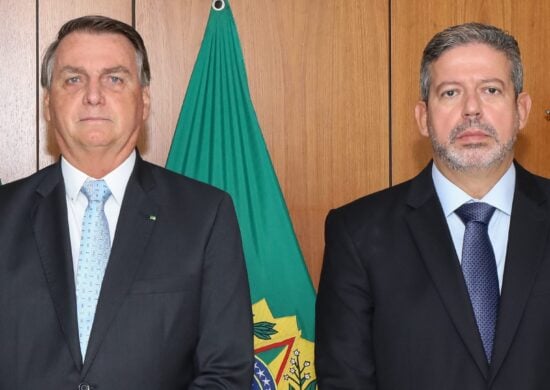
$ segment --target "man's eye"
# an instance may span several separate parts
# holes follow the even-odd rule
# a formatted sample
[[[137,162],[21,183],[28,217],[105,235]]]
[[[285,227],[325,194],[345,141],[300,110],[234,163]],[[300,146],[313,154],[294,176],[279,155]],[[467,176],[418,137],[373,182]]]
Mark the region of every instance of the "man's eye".
[[[110,83],[115,84],[119,84],[123,83],[123,79],[117,76],[109,76],[108,79]]]
[[[74,76],[72,77],[68,77],[70,78],[66,79],[66,83],[69,84],[75,84],[79,82],[80,81],[80,77],[78,76]]]
[[[444,91],[443,94],[444,97],[452,97],[456,95],[457,94],[456,90],[446,90],[448,91]]]
[[[499,93],[501,91],[497,88],[493,87],[488,87],[486,90],[488,93],[494,95]]]

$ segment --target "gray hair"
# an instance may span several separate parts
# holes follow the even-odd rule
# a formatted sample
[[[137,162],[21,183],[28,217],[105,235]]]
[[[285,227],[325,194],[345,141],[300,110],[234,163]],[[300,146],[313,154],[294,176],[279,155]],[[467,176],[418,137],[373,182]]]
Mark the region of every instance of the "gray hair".
[[[142,38],[138,32],[131,26],[123,22],[108,17],[96,15],[89,15],[70,20],[63,25],[59,31],[56,40],[50,44],[45,53],[41,67],[41,85],[48,90],[51,86],[53,68],[56,51],[60,43],[66,36],[75,31],[101,34],[102,33],[112,33],[122,35],[128,39],[134,48],[136,53],[136,61],[139,80],[142,86],[148,86],[151,78],[147,52]]]
[[[508,33],[494,26],[480,23],[467,23],[450,27],[436,34],[427,45],[424,50],[421,63],[420,78],[421,99],[426,102],[428,101],[429,91],[431,83],[431,64],[435,61],[447,50],[460,46],[472,43],[478,43],[485,44],[505,54],[511,65],[511,80],[513,81],[516,98],[523,89],[523,68],[518,44],[515,38]]]

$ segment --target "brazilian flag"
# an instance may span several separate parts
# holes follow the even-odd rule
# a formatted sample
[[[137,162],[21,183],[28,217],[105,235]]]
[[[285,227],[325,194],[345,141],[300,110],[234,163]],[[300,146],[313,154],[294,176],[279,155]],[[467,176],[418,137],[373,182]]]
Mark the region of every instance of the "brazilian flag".
[[[184,100],[166,165],[168,169],[216,186],[228,192],[234,201],[241,231],[250,284],[254,318],[254,336],[256,357],[255,376],[252,389],[291,389],[309,390],[317,388],[313,357],[315,292],[290,220],[288,211],[258,122],[249,91],[243,55],[235,23],[228,0],[214,0],[202,43]]]

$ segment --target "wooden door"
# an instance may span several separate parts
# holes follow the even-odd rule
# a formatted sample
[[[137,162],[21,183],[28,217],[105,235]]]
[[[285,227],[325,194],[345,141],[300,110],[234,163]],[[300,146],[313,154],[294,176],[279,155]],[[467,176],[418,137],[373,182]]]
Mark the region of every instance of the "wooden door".
[[[525,76],[524,90],[530,93],[534,102],[528,126],[520,133],[517,145],[516,156],[519,162],[532,171],[550,177],[550,122],[546,120],[544,110],[550,109],[549,66],[548,55],[550,48],[550,1],[529,0],[520,2],[512,0],[466,0],[458,2],[453,0],[427,0],[421,1],[391,0],[392,52],[391,112],[392,124],[392,183],[396,184],[414,176],[424,167],[431,157],[431,147],[428,140],[419,135],[414,119],[414,106],[419,97],[419,68],[423,48],[434,34],[448,26],[473,21],[493,24],[510,32],[518,40],[522,54]]]

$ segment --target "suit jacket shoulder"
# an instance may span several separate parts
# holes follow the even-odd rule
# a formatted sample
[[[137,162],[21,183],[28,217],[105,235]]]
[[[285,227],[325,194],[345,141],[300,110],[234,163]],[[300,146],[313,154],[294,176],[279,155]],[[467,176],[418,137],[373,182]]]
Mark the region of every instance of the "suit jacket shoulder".
[[[195,205],[206,204],[218,201],[223,197],[230,196],[224,191],[211,185],[169,170],[146,161],[140,160],[136,166],[134,176],[142,185],[145,190],[154,186],[157,193],[156,197],[159,199],[165,199],[164,202],[174,200],[178,203],[182,203],[182,198],[191,201],[196,202]]]
[[[430,200],[438,202],[437,197],[431,176],[431,163],[414,178],[407,181],[383,190],[362,197],[331,211],[327,219],[334,218],[341,219],[349,230],[348,232],[352,237],[355,233],[361,235],[364,229],[371,229],[380,224],[386,226],[394,222],[403,221],[403,216],[415,208],[419,207],[423,204]]]

